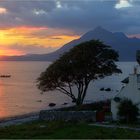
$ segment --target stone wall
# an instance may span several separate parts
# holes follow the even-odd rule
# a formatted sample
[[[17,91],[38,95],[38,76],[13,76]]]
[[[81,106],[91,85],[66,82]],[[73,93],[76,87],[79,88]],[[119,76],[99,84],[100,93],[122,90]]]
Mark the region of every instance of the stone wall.
[[[50,110],[52,111],[48,110],[44,110],[40,112],[39,117],[40,120],[54,121],[55,120],[70,121],[96,121],[96,112],[92,111],[62,111]]]

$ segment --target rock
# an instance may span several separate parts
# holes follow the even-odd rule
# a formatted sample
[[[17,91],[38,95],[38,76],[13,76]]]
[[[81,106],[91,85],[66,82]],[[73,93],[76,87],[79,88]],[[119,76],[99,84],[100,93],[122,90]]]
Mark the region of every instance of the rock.
[[[50,103],[49,106],[51,107],[53,107],[57,104],[53,103]]]
[[[104,88],[100,88],[100,91],[104,91],[105,89]]]
[[[42,102],[42,100],[37,100],[37,102]]]
[[[107,89],[104,90],[106,91],[111,91],[111,88],[107,88]]]
[[[72,103],[76,103],[76,99],[75,101],[73,98]]]
[[[47,126],[45,125],[40,125],[40,128],[45,128]]]
[[[67,105],[69,103],[64,103],[61,105]]]

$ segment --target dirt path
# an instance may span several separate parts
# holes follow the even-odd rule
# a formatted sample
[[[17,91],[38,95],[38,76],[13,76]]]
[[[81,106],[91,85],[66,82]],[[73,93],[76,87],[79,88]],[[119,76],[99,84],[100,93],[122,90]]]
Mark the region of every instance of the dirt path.
[[[140,128],[136,128],[127,126],[123,126],[113,125],[114,124],[110,125],[109,124],[105,125],[107,124],[96,123],[94,124],[90,124],[88,125],[94,126],[98,126],[108,128],[119,128],[131,130],[136,131],[140,131]]]

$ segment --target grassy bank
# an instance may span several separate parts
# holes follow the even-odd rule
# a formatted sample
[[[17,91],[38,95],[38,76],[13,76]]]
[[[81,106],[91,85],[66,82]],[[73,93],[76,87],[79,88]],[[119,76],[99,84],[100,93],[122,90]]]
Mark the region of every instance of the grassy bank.
[[[14,138],[12,139],[19,138],[17,139],[24,138],[48,138],[55,139],[53,138],[68,139],[76,138],[81,139],[81,138],[85,139],[104,138],[110,139],[115,138],[135,139],[133,138],[137,139],[140,138],[140,133],[136,131],[129,130],[123,129],[102,128],[102,127],[89,126],[88,124],[84,123],[76,123],[78,124],[73,123],[55,122],[48,122],[50,123],[43,121],[35,121],[33,122],[15,126],[11,126],[3,128],[0,128],[0,138]]]

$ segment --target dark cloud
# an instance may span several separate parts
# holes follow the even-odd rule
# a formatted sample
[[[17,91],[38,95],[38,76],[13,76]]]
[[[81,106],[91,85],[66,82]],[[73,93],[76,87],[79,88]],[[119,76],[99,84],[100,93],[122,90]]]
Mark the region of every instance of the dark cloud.
[[[16,0],[2,0],[4,1],[0,1],[0,7],[4,7],[8,10],[8,14],[1,14],[0,17],[0,27],[3,28],[9,27],[25,25],[32,26],[47,26],[53,28],[57,28],[68,29],[73,30],[77,32],[77,34],[85,32],[99,25],[100,25],[110,30],[115,31],[122,31],[126,33],[139,33],[140,17],[139,15],[140,11],[140,1],[136,0],[128,0],[128,2],[133,6],[129,7],[126,7],[118,9],[115,8],[116,3],[120,2],[117,0],[27,0],[20,0],[22,1]]]
[[[57,37],[52,37],[49,39],[60,40],[63,38]]]

